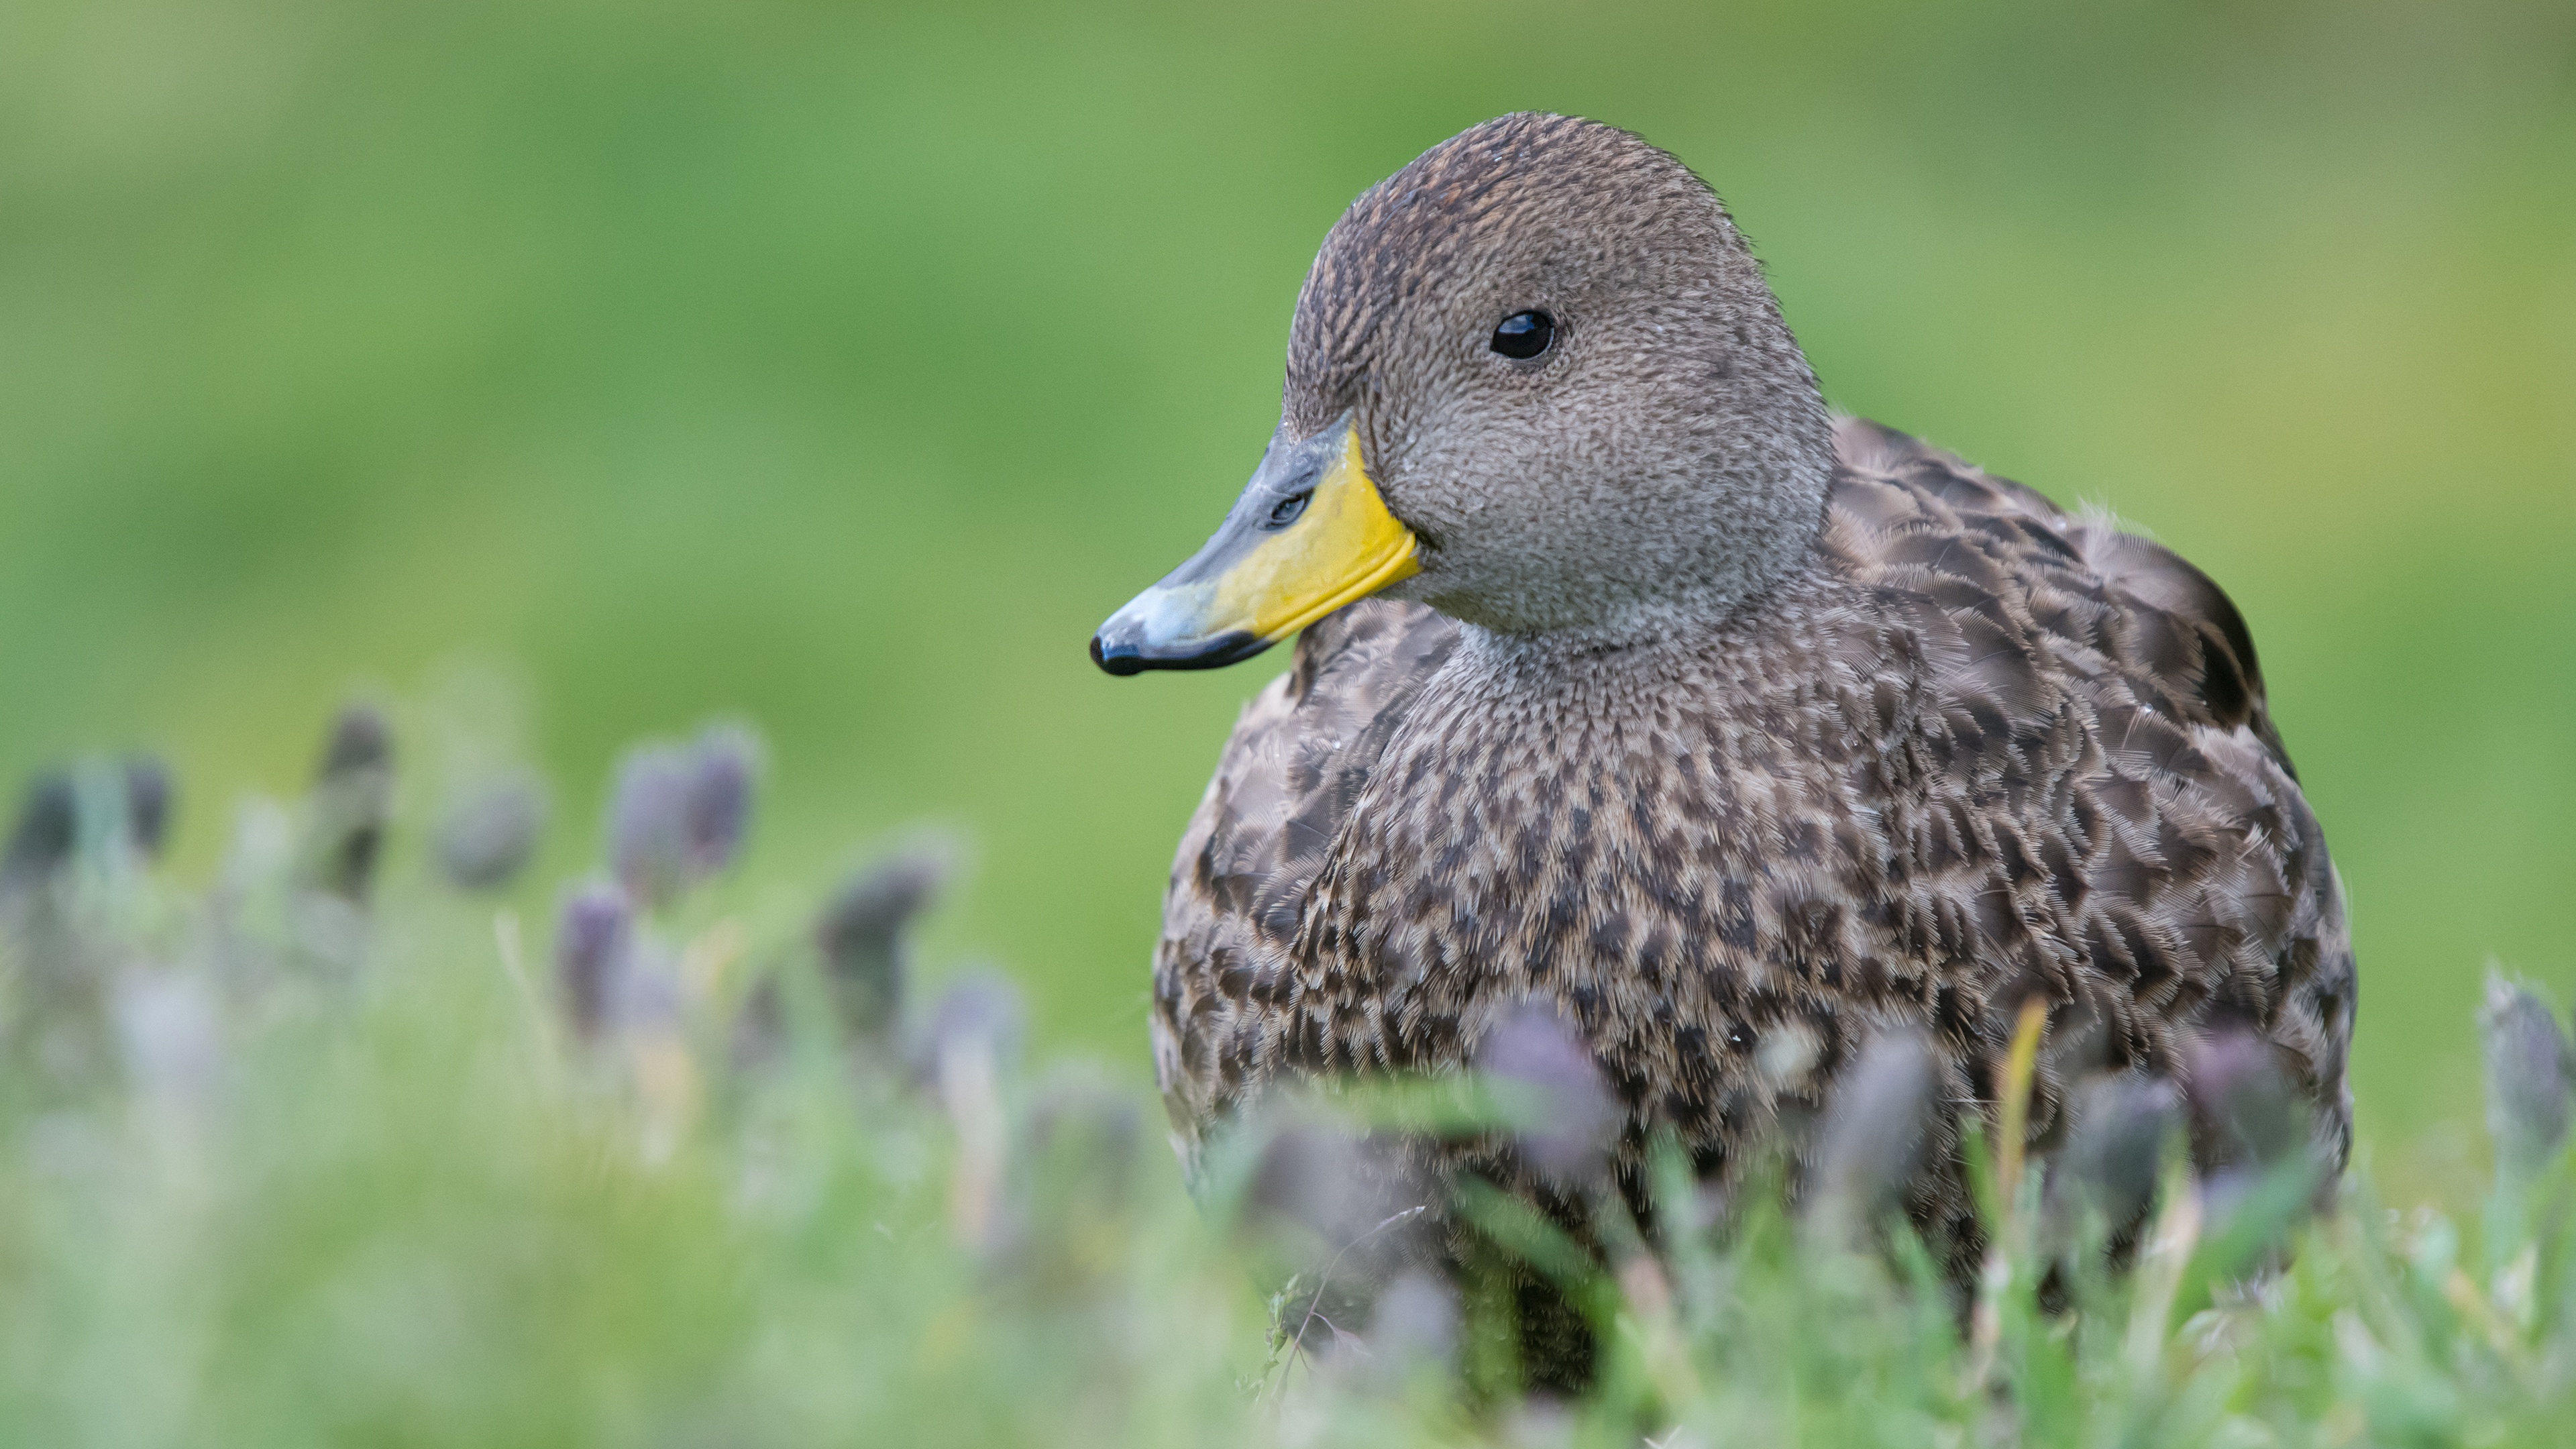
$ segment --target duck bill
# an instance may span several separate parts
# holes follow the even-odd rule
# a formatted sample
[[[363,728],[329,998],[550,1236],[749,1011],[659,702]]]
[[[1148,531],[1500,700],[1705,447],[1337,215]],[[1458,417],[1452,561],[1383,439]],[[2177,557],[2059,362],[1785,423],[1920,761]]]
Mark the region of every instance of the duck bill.
[[[1358,441],[1348,417],[1301,443],[1275,435],[1260,467],[1216,534],[1189,561],[1112,615],[1091,640],[1092,659],[1106,672],[1124,676],[1152,669],[1213,669],[1251,657],[1334,611],[1419,572],[1418,539],[1389,510],[1364,468]]]

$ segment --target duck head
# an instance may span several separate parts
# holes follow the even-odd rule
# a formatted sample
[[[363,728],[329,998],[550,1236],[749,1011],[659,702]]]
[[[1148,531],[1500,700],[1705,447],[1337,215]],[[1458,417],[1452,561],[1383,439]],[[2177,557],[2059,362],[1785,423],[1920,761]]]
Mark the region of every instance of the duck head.
[[[1820,528],[1833,453],[1829,418],[1815,380],[1749,250],[1716,195],[1676,159],[1626,132],[1576,118],[1522,113],[1487,122],[1442,143],[1360,197],[1326,236],[1292,318],[1281,419],[1247,488],[1204,549],[1112,616],[1091,640],[1093,659],[1112,674],[1233,664],[1371,593],[1416,600],[1486,631],[1614,646],[1724,615],[1801,566]]]

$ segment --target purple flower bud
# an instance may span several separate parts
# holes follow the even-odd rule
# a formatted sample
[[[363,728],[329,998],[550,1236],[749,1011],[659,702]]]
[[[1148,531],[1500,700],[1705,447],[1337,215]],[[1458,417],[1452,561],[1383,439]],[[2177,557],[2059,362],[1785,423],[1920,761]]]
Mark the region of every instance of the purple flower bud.
[[[616,876],[638,900],[654,903],[666,902],[688,881],[690,855],[690,804],[695,778],[695,761],[688,750],[665,745],[644,745],[626,751],[617,766],[608,812],[607,830],[610,862]]]
[[[2070,1136],[2050,1171],[2049,1197],[2065,1211],[2089,1206],[2114,1233],[2128,1227],[2148,1208],[2155,1192],[2167,1140],[2182,1124],[2181,1099],[2169,1080],[2123,1075],[2093,1079],[2073,1094]]]
[[[19,890],[41,883],[70,862],[78,841],[78,801],[70,774],[51,770],[30,782],[4,852],[0,854],[0,889]]]
[[[739,852],[747,830],[761,758],[759,742],[749,730],[738,726],[714,726],[702,732],[692,751],[689,783],[684,809],[687,866],[692,879],[717,874],[731,864]]]
[[[1365,1342],[1369,1358],[1365,1378],[1381,1387],[1396,1388],[1427,1374],[1445,1374],[1455,1366],[1462,1317],[1456,1291],[1444,1278],[1417,1267],[1401,1273],[1379,1294],[1371,1315]]]
[[[0,852],[0,894],[26,888],[71,865],[84,851],[113,843],[138,864],[156,858],[165,842],[173,789],[167,769],[151,756],[138,755],[116,762],[87,761],[69,770],[51,770],[31,781],[5,850]]]
[[[1246,1216],[1257,1229],[1290,1224],[1336,1249],[1365,1232],[1385,1215],[1365,1189],[1365,1171],[1358,1137],[1337,1123],[1283,1113],[1257,1125],[1260,1142],[1244,1201]]]
[[[893,1027],[901,1011],[909,968],[906,936],[911,922],[950,870],[944,855],[925,850],[885,860],[852,877],[842,886],[816,922],[815,937],[837,1013],[849,1034],[860,1039],[882,1039]]]
[[[760,757],[756,736],[739,727],[717,725],[689,745],[648,744],[631,749],[620,759],[608,812],[608,841],[613,870],[639,900],[663,905],[693,883],[727,867],[739,852],[749,820]]]
[[[632,966],[632,909],[626,894],[617,885],[595,883],[581,886],[565,898],[560,910],[555,948],[557,983],[563,1010],[577,1037],[587,1041],[599,1040],[616,1024],[627,988],[625,978]]]
[[[1516,1006],[1487,1032],[1476,1053],[1476,1067],[1503,1091],[1508,1106],[1520,1114],[1515,1136],[1525,1160],[1543,1174],[1570,1178],[1596,1176],[1604,1166],[1607,1148],[1621,1126],[1622,1115],[1593,1058],[1559,1007],[1551,1001],[1534,997]]]
[[[1853,1234],[1897,1206],[1920,1161],[1936,1082],[1936,1069],[1928,1040],[1913,1027],[1892,1027],[1872,1035],[1835,1089],[1819,1132],[1813,1167],[1812,1215],[1839,1234]]]
[[[1306,1349],[1334,1339],[1329,1328],[1363,1323],[1378,1292],[1408,1266],[1437,1253],[1439,1226],[1427,1210],[1436,1193],[1400,1138],[1366,1134],[1310,1107],[1292,1103],[1271,1107],[1241,1128],[1254,1152],[1240,1205],[1242,1227],[1273,1259],[1272,1266],[1292,1290],[1283,1301],[1279,1332]]]
[[[370,889],[389,822],[393,785],[392,731],[383,713],[370,705],[356,704],[344,708],[332,726],[309,803],[302,857],[304,874],[309,886],[353,904],[362,904]]]
[[[949,1200],[951,1228],[961,1242],[989,1250],[1002,1247],[1009,1230],[1002,1220],[1001,1185],[1007,1167],[1008,1131],[1001,1089],[1008,1061],[1016,1052],[1021,1014],[1016,990],[995,971],[973,971],[951,983],[935,1005],[927,1029],[920,1068],[955,1128],[957,1147],[952,1161]]]
[[[2205,1169],[2241,1166],[2265,1170],[2284,1164],[2302,1148],[2306,1135],[2302,1112],[2266,1041],[2246,1030],[2225,1027],[2187,1048],[2185,1091],[2198,1128],[2197,1139],[2204,1144]]]
[[[437,861],[449,882],[468,891],[494,889],[508,884],[529,861],[545,823],[549,808],[545,792],[532,776],[519,775],[485,782],[458,798],[441,820],[435,841]]]
[[[382,711],[372,705],[361,703],[346,706],[334,720],[317,774],[317,784],[359,774],[391,770],[393,763],[392,727]]]
[[[163,852],[174,808],[175,786],[173,777],[165,763],[151,754],[134,754],[122,762],[128,840],[134,851],[145,860],[157,860]]]
[[[1021,1043],[1024,1015],[1019,991],[1007,975],[991,967],[966,970],[947,984],[932,1005],[920,1054],[923,1074],[936,1081],[943,1060],[958,1051],[982,1051],[997,1069],[1008,1067],[1016,1059]]]
[[[2500,1170],[2509,1176],[2525,1180],[2553,1158],[2569,1133],[2571,1087],[2576,1087],[2576,1057],[2550,1006],[2529,988],[2490,969],[2479,1023],[2483,1042],[2489,1129],[2496,1143]]]
[[[2335,1179],[2310,1138],[2308,1117],[2268,1040],[2231,1023],[2184,1049],[2183,1095],[2189,1111],[2205,1242],[2243,1239],[2257,1245],[2244,1266],[2280,1262],[2291,1232],[2306,1211],[2323,1206],[2323,1192]],[[2305,1201],[2285,1212],[2277,1191],[2291,1179],[2305,1180]]]

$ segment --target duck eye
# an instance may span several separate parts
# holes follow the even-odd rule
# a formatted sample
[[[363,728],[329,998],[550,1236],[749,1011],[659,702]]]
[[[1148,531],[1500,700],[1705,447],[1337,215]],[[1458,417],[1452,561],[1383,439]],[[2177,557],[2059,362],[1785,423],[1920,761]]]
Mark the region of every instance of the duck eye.
[[[1533,310],[1514,313],[1496,326],[1489,343],[1491,351],[1510,358],[1524,360],[1538,356],[1551,346],[1555,331],[1555,323],[1548,312]]]
[[[1270,510],[1266,526],[1270,529],[1284,528],[1303,514],[1312,496],[1312,489],[1307,489],[1281,499]]]

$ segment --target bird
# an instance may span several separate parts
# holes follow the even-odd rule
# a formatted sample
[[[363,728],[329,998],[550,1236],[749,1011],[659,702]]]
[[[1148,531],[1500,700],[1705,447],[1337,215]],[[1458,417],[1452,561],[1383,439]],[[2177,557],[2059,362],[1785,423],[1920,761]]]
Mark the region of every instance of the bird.
[[[1536,1001],[1564,1021],[1616,1103],[1609,1176],[1643,1211],[1650,1143],[1672,1142],[1723,1201],[1778,1137],[1812,1129],[1871,1041],[1903,1031],[1926,1043],[1937,1101],[1901,1195],[1906,1213],[1970,1277],[1981,1247],[1960,1116],[1995,1127],[2006,1059],[2026,1006],[2043,1011],[2025,1125],[2034,1162],[2065,1144],[2094,1085],[2188,1082],[2211,1042],[2245,1041],[2306,1112],[2308,1145],[2326,1175],[2348,1157],[2352,1109],[2345,1071],[2358,985],[2343,887],[2271,714],[2249,628],[2221,587],[2170,549],[1895,430],[1832,410],[1729,208],[1683,161],[1627,131],[1578,117],[1517,112],[1446,139],[1361,195],[1327,232],[1291,315],[1279,422],[1250,481],[1207,546],[1100,626],[1090,654],[1111,675],[1232,665],[1296,635],[1293,664],[1244,708],[1175,853],[1155,955],[1150,1016],[1155,1068],[1186,1168],[1273,1094],[1321,1081],[1467,1071],[1497,1028]],[[1409,1148],[1422,1172],[1482,1171],[1565,1213],[1569,1197],[1504,1146]],[[1466,1255],[1454,1222],[1425,1240],[1454,1267]],[[2226,1134],[2194,1126],[2195,1155],[2223,1157]],[[1579,1327],[1534,1351],[1580,1356]]]

